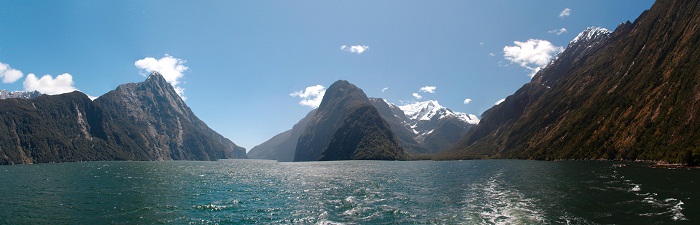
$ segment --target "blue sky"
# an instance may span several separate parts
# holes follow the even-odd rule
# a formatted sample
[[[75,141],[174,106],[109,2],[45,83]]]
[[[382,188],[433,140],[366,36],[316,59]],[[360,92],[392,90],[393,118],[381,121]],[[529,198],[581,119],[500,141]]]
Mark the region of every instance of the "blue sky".
[[[538,66],[536,62],[554,54],[588,26],[597,26],[614,30],[619,23],[635,19],[654,2],[650,0],[553,0],[375,1],[83,1],[0,1],[0,90],[39,90],[56,93],[77,89],[91,96],[99,96],[123,83],[143,81],[148,70],[166,70],[170,81],[180,88],[190,108],[212,128],[236,143],[248,149],[291,127],[312,108],[299,103],[305,93],[312,103],[314,86],[327,87],[338,79],[348,80],[364,90],[368,96],[384,98],[397,104],[432,99],[453,110],[479,115],[530,80],[531,69]],[[528,47],[537,47],[532,51],[524,51]],[[423,97],[416,100],[414,93]]]

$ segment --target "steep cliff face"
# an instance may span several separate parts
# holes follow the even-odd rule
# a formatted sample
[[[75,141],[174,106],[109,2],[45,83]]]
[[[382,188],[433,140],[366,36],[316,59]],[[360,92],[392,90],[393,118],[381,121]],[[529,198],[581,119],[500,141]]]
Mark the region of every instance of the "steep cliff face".
[[[578,36],[558,58],[503,103],[485,112],[479,125],[470,131],[453,150],[441,156],[448,158],[493,157],[544,159],[640,159],[663,160],[674,162],[691,161],[700,153],[700,126],[700,33],[700,2],[688,0],[659,0],[633,23],[623,23],[610,35],[597,29],[590,29]]]
[[[192,113],[161,75],[154,73],[144,82],[133,84],[125,84],[93,101],[84,94],[77,92],[51,96],[43,95],[33,99],[10,99],[0,100],[0,157],[1,164],[61,162],[101,160],[213,160],[227,158],[245,158],[245,151],[209,128]]]
[[[104,115],[103,111],[90,100],[85,94],[78,92],[74,92],[55,96],[44,95],[33,99],[12,99],[0,100],[0,164],[19,164],[76,161],[97,160],[105,160],[123,157],[123,155],[106,141],[106,137],[112,133],[105,130],[103,121]]]
[[[386,123],[381,117],[362,90],[346,81],[337,81],[328,88],[319,107],[309,122],[304,132],[299,138],[295,153],[294,161],[338,160],[361,159],[396,159],[393,155],[400,156],[401,159],[405,158],[403,150],[398,144],[397,139]],[[370,149],[377,152],[384,151],[392,152],[389,154],[383,154],[378,157],[363,157],[375,155],[366,151]],[[360,115],[369,117],[361,120]],[[348,134],[352,136],[344,136],[340,133]],[[365,134],[370,136],[360,137]]]

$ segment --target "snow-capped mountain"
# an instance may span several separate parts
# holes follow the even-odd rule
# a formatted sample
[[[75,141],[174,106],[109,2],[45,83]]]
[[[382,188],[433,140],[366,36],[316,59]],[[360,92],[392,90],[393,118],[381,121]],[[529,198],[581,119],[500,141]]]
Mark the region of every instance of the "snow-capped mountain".
[[[439,104],[438,101],[432,100],[398,106],[381,99],[375,99],[373,103],[377,108],[382,108],[379,103],[386,103],[384,107],[388,106],[393,115],[388,116],[384,114],[384,117],[394,117],[386,120],[393,124],[392,129],[396,130],[401,129],[406,132],[397,132],[403,141],[404,147],[419,152],[425,152],[417,149],[427,149],[428,152],[438,152],[446,149],[456,142],[473,126],[479,123],[479,119],[476,115],[459,112],[455,112]],[[383,112],[390,111],[380,109],[380,113]],[[412,140],[404,140],[407,138]]]
[[[447,108],[442,106],[436,100],[427,100],[429,101],[418,102],[397,107],[402,110],[408,119],[407,124],[409,124],[412,129],[414,129],[414,133],[423,133],[430,132],[437,127],[437,123],[438,121],[447,117],[454,117],[468,124],[478,124],[479,120],[476,115],[463,113],[459,112],[455,112]]]
[[[0,99],[20,98],[21,99],[30,99],[35,98],[41,95],[42,94],[36,91],[15,91],[9,92],[5,90],[0,90]]]

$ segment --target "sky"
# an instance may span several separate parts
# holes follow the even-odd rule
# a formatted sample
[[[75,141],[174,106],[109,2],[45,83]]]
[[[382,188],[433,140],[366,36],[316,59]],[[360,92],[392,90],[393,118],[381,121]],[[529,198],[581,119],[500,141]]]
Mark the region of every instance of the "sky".
[[[619,23],[634,20],[653,4],[653,0],[551,0],[369,1],[205,1],[87,1],[11,1],[0,1],[0,90],[36,90],[50,95],[79,90],[94,98],[114,89],[120,84],[144,81],[151,70],[160,71],[176,89],[196,115],[216,131],[248,150],[293,126],[318,104],[325,89],[338,79],[347,80],[359,87],[370,97],[380,97],[398,105],[435,99],[442,105],[455,111],[479,115],[530,81],[532,75],[566,47],[575,36],[588,27],[595,26],[614,30]]]

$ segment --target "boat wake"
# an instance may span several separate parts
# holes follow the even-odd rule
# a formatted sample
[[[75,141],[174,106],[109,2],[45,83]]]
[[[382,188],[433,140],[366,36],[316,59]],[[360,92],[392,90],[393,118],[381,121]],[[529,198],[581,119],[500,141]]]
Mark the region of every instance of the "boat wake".
[[[534,200],[524,196],[517,190],[506,186],[501,179],[503,173],[499,172],[494,175],[484,182],[478,182],[472,185],[468,191],[465,201],[463,203],[464,207],[463,210],[468,214],[466,219],[469,224],[541,224],[545,222],[543,213],[537,208]]]
[[[683,213],[683,209],[684,202],[676,198],[660,198],[656,192],[645,192],[642,184],[635,183],[621,175],[618,174],[617,168],[614,167],[613,174],[610,178],[616,179],[620,184],[627,187],[627,192],[634,193],[638,198],[638,200],[631,201],[632,204],[639,204],[640,202],[647,205],[649,207],[644,207],[649,211],[637,214],[638,216],[653,217],[667,217],[674,221],[680,221],[687,220],[686,216]]]

